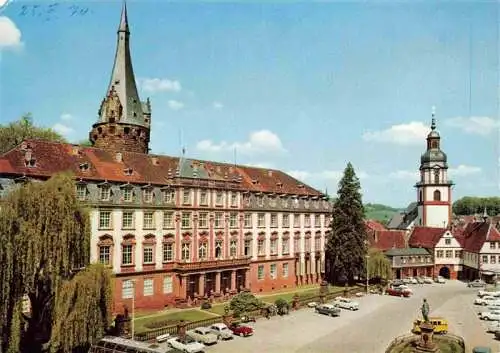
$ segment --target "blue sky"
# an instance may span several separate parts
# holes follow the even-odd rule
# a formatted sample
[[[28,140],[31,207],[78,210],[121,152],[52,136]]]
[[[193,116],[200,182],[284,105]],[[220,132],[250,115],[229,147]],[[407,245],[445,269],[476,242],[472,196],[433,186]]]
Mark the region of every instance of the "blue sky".
[[[454,199],[466,195],[498,195],[498,148],[499,144],[498,105],[499,64],[498,5],[493,2],[474,2],[396,1],[303,3],[280,1],[271,4],[246,1],[230,3],[210,1],[128,1],[133,62],[142,100],[150,97],[153,107],[151,145],[154,153],[178,155],[183,141],[189,157],[233,162],[235,148],[237,162],[281,169],[320,189],[336,190],[339,177],[348,160],[353,163],[361,179],[365,201],[403,206],[417,198],[414,185],[430,122],[432,106],[436,106],[436,116],[444,150],[448,155],[451,175],[455,182]],[[0,123],[16,120],[25,112],[33,113],[36,124],[55,128],[72,141],[84,140],[94,122],[111,73],[121,6],[121,1],[84,2],[60,2],[50,10],[50,1],[26,2],[13,0],[0,15]]]

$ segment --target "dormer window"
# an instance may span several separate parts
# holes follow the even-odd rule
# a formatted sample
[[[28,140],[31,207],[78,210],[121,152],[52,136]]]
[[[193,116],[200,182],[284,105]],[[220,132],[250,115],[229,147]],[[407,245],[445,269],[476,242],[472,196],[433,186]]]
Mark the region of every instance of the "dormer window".
[[[143,190],[143,198],[144,202],[149,203],[151,203],[153,200],[153,189],[151,188],[147,188]]]
[[[299,201],[297,197],[296,196],[293,200],[293,206],[294,208],[298,208],[299,206]]]
[[[25,166],[31,168],[36,166],[36,160],[35,158],[31,158],[26,160],[25,161]]]
[[[191,190],[187,188],[183,190],[183,204],[186,205],[192,204],[191,203]]]
[[[216,205],[220,205],[219,206],[223,205],[223,192],[221,191],[217,191],[216,194]]]
[[[276,184],[278,188],[280,188],[281,189],[283,185],[283,183],[281,182],[277,182],[277,184]]]
[[[259,184],[259,181],[256,179],[252,179],[252,184],[255,185]]]
[[[133,191],[131,187],[126,187],[122,189],[123,197],[123,201],[126,202],[131,202],[133,199]]]
[[[85,163],[81,163],[79,166],[79,170],[83,172],[88,171],[89,169],[89,165],[86,161]]]
[[[304,188],[304,186],[305,185],[301,184],[296,185],[299,187],[297,188]]]
[[[282,207],[287,208],[289,204],[288,198],[283,198],[282,201]]]
[[[270,206],[272,207],[276,207],[276,199],[275,197],[271,197],[270,200]]]
[[[304,199],[304,206],[305,208],[309,208],[310,204],[310,201],[308,199]]]
[[[164,203],[168,203],[168,204],[176,202],[175,201],[175,191],[171,189],[167,189],[163,191],[163,199]]]
[[[86,200],[87,194],[87,188],[86,184],[77,184],[76,187],[76,196],[79,201],[83,201]]]
[[[133,169],[131,168],[128,168],[124,169],[124,174],[127,176],[131,176],[133,173]]]
[[[100,188],[100,197],[99,197],[101,201],[109,201],[111,197],[111,187],[108,185],[102,185]]]

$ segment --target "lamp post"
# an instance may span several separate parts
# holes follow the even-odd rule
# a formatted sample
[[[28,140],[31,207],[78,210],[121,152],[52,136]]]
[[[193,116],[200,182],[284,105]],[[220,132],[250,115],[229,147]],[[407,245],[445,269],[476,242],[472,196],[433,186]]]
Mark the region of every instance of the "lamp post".
[[[131,339],[134,340],[134,331],[135,327],[134,323],[135,313],[135,280],[132,280],[132,308],[131,327]]]
[[[368,266],[369,262],[368,261],[370,256],[368,255],[366,255],[366,291],[368,294],[369,290],[369,270]]]

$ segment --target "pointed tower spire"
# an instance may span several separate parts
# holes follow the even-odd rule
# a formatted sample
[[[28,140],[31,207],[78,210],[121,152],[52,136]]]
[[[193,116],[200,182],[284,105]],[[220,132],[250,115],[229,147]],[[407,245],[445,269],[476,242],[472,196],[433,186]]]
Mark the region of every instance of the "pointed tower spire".
[[[123,2],[122,9],[121,18],[119,27],[118,32],[121,32],[130,33],[129,30],[128,22],[127,11],[126,1],[124,0]]]
[[[432,109],[432,114],[431,129],[433,132],[436,128],[435,111],[436,110],[435,106],[433,106]]]

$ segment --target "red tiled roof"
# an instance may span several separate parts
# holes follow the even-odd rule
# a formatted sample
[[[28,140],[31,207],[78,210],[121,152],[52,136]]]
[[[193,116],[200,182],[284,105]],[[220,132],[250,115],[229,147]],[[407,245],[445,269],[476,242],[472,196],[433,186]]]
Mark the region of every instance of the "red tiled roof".
[[[468,224],[463,233],[464,250],[471,252],[479,252],[487,238],[490,231],[490,222],[472,222]]]
[[[424,227],[414,227],[409,239],[409,246],[413,247],[434,248],[446,230],[442,228]]]
[[[116,152],[107,150],[42,140],[25,140],[31,149],[32,157],[36,159],[35,167],[29,167],[25,165],[25,152],[20,145],[0,156],[0,175],[39,177],[49,177],[58,172],[70,171],[78,178],[86,180],[106,180],[110,182],[131,183],[139,183],[161,185],[169,184],[167,180],[169,174],[174,176],[179,165],[180,158],[170,156],[145,154],[130,152],[122,152],[122,162],[117,161]],[[321,192],[301,182],[282,171],[207,161],[196,161],[189,159],[191,161],[202,163],[211,180],[224,181],[227,176],[234,176],[238,173],[241,178],[241,188],[244,190],[308,196],[324,196]],[[82,171],[79,166],[87,162],[89,167],[87,171]],[[133,172],[130,176],[124,173],[126,168],[131,168]]]
[[[383,251],[393,248],[402,248],[406,247],[405,238],[405,231],[395,230],[382,230],[378,231],[374,231],[372,236],[370,238],[370,242],[372,247],[376,248]]]
[[[381,231],[386,230],[386,227],[379,222],[375,220],[366,220],[365,223],[368,229],[374,231]]]

